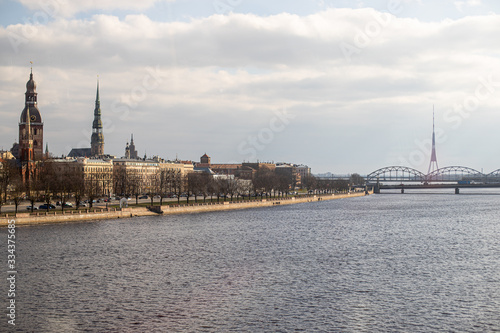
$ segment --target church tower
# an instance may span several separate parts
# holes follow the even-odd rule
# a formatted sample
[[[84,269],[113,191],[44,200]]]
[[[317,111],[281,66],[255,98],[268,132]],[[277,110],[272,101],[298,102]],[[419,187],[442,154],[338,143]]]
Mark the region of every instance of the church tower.
[[[95,105],[94,116],[91,139],[91,156],[94,157],[104,155],[104,142],[103,127],[101,117],[101,113],[99,95],[99,80],[97,83],[97,89]]]
[[[130,158],[133,159],[138,159],[138,154],[135,148],[135,146],[133,138],[133,134],[131,134],[131,140],[129,150],[130,148]]]
[[[33,78],[33,73],[31,68],[30,78],[26,85],[25,102],[25,107],[21,114],[19,125],[19,156],[16,156],[22,161],[28,161],[42,159],[43,157],[43,124],[41,116],[37,106],[37,100],[36,83]]]

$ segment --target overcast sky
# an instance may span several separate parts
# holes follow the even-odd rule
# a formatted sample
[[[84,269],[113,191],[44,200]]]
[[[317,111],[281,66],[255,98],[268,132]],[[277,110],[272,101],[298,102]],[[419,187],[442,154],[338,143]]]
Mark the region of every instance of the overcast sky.
[[[440,167],[462,165],[488,173],[500,168],[500,2],[491,0],[435,1],[425,0],[347,1],[313,0],[290,1],[238,0],[106,0],[94,1],[52,0],[0,0],[0,149],[9,149],[18,137],[18,124],[32,60],[34,77],[38,85],[38,104],[44,123],[44,139],[54,155],[68,154],[72,147],[89,147],[98,74],[106,153],[121,156],[132,132],[139,155],[196,160],[206,152],[214,163],[260,161],[303,163],[309,165],[314,173],[368,173],[384,166],[405,165],[426,172],[429,164],[433,106],[436,113],[437,156]]]

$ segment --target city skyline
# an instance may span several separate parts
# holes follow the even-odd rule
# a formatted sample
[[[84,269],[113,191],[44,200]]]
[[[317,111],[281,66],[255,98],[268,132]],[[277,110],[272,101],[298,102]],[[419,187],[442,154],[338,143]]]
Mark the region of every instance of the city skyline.
[[[346,2],[306,1],[286,5],[280,2],[274,4],[215,1],[189,12],[189,1],[149,2],[120,6],[109,2],[90,8],[83,4],[60,5],[54,0],[52,9],[35,8],[35,1],[6,2],[11,16],[0,15],[1,64],[0,69],[0,147],[8,151],[17,138],[19,115],[23,107],[26,78],[31,60],[38,92],[38,105],[44,121],[44,140],[55,155],[67,155],[72,148],[89,147],[95,100],[96,75],[100,76],[100,98],[107,154],[122,156],[131,132],[135,134],[139,155],[157,155],[169,159],[196,159],[206,151],[217,162],[268,161],[288,161],[307,164],[317,173],[368,173],[386,165],[403,165],[425,171],[431,158],[432,104],[436,110],[436,143],[438,147],[440,166],[465,165],[487,172],[500,168],[499,149],[490,143],[500,139],[495,128],[500,121],[500,67],[494,26],[499,22],[498,5],[490,1],[451,1],[446,5],[432,5],[427,1],[378,2],[371,9],[361,4],[348,8]],[[34,26],[25,24],[25,17],[40,22]]]

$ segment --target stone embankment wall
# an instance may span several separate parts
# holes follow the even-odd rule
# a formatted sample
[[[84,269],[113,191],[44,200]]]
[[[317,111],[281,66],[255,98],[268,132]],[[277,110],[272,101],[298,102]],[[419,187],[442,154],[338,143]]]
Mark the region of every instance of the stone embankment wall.
[[[337,199],[365,196],[365,192],[354,192],[354,193],[322,195],[314,196],[283,198],[277,198],[251,201],[247,201],[212,203],[204,203],[176,205],[167,205],[161,206],[161,213],[158,206],[154,206],[151,210],[145,207],[125,208],[98,209],[94,211],[85,210],[61,212],[39,212],[35,214],[23,213],[13,214],[10,216],[0,218],[0,226],[7,226],[9,220],[15,220],[17,225],[30,225],[56,223],[61,223],[77,221],[88,221],[95,220],[124,218],[138,216],[156,216],[160,214],[166,215],[175,214],[185,214],[207,212],[254,208],[259,207],[270,207],[274,206]]]

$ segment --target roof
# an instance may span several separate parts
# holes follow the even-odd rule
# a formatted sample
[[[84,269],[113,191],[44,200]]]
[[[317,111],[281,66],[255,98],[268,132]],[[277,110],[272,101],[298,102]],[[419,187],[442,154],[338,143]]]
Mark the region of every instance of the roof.
[[[211,164],[211,168],[214,169],[238,169],[242,167],[242,165],[240,164]]]
[[[90,157],[91,155],[91,148],[73,148],[69,154],[68,153],[68,157]]]

